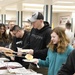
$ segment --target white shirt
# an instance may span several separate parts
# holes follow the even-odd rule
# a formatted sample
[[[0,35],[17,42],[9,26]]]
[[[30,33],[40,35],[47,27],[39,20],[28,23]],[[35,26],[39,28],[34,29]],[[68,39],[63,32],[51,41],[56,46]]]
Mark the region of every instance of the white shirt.
[[[65,32],[67,36],[70,40],[70,44],[72,45],[74,38],[74,34],[75,33],[71,32],[71,30],[66,29]]]

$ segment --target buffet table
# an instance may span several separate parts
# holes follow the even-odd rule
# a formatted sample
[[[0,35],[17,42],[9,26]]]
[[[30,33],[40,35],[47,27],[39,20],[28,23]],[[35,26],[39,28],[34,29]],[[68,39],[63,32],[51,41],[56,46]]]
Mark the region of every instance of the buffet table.
[[[41,74],[40,74],[30,69],[27,69],[20,64],[16,62],[8,62],[10,61],[6,58],[0,58],[0,75],[43,75]],[[7,62],[4,61],[8,60],[7,61]]]

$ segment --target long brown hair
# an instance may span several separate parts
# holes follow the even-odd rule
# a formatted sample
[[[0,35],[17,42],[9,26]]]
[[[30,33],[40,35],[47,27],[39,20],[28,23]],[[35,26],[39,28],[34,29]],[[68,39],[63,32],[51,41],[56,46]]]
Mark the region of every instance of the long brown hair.
[[[3,27],[4,27],[4,33],[2,35],[0,31],[0,41],[3,42],[1,41],[8,42],[9,41],[8,36],[6,33],[6,28],[4,24],[0,24],[0,28]]]
[[[70,42],[65,33],[65,29],[61,27],[57,27],[53,29],[52,32],[53,33],[54,32],[58,35],[59,39],[57,46],[57,51],[58,53],[62,53],[65,52],[67,45],[68,47],[69,42]],[[49,42],[48,46],[53,52],[54,50],[53,51],[54,45],[52,41],[50,41],[50,44]]]

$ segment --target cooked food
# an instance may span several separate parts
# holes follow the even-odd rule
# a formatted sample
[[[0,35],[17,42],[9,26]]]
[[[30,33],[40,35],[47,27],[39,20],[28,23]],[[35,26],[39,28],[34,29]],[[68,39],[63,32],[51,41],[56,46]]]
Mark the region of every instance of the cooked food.
[[[26,54],[25,58],[28,60],[32,60],[33,58],[34,57],[30,54]]]
[[[4,52],[5,55],[10,57],[14,56],[14,54],[9,52]]]

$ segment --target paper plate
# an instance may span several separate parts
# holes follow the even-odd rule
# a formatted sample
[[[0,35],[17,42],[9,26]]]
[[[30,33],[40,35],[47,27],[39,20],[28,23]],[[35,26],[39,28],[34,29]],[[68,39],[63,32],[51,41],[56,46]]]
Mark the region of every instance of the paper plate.
[[[23,49],[19,51],[23,52],[29,52],[31,50],[27,49]]]
[[[25,62],[35,62],[37,60],[35,59],[29,60],[25,59],[22,60]]]

